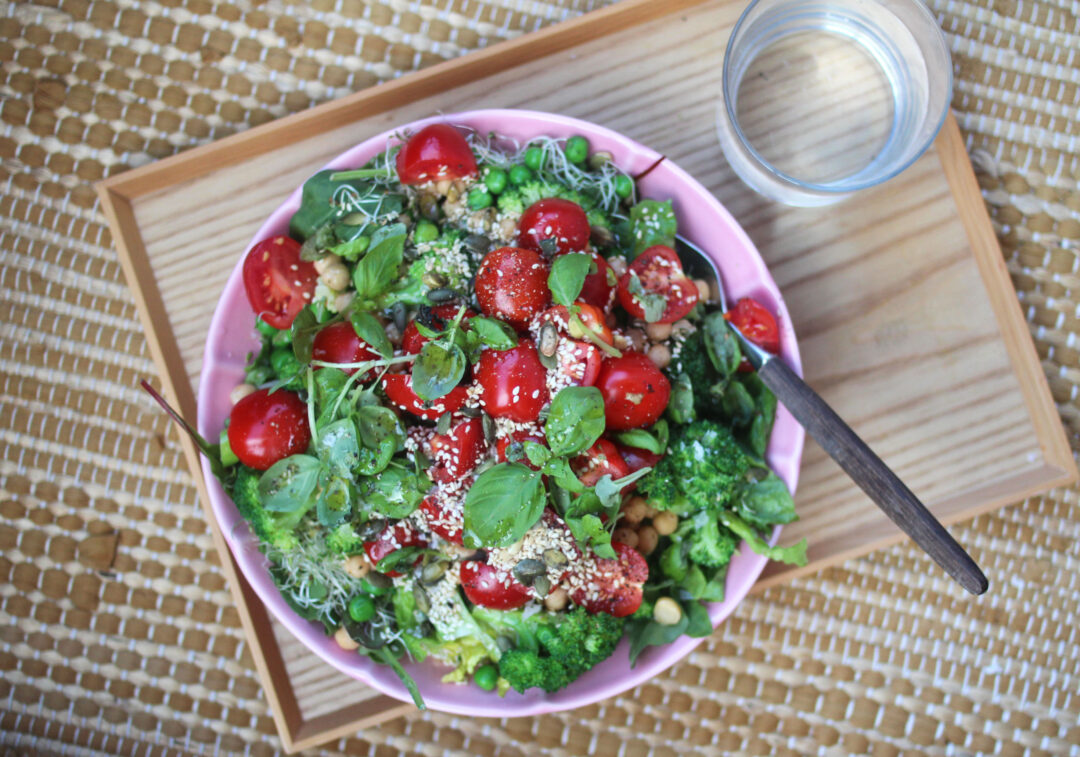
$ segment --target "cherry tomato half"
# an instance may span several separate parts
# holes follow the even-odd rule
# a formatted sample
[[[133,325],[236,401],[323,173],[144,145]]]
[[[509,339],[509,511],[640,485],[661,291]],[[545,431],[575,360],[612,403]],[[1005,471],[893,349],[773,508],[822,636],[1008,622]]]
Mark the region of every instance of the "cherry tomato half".
[[[409,138],[397,154],[396,164],[399,181],[404,184],[416,184],[447,179],[457,179],[477,174],[477,166],[472,151],[463,135],[453,126],[443,123],[436,123],[424,127]]]
[[[377,566],[378,562],[384,558],[402,548],[411,546],[426,547],[428,543],[423,536],[404,523],[399,522],[391,526],[387,526],[378,534],[374,540],[364,542],[363,548],[372,566]],[[403,574],[397,571],[386,571],[386,576],[397,577]]]
[[[580,252],[584,250],[590,238],[590,225],[585,212],[580,205],[569,200],[558,198],[546,198],[538,201],[526,209],[521,216],[518,227],[518,243],[521,247],[542,252],[541,242],[550,239],[554,245],[554,253]]]
[[[587,486],[593,486],[605,475],[610,475],[613,480],[619,479],[626,476],[631,472],[614,443],[606,439],[601,438],[591,447],[571,461],[571,466],[581,482]]]
[[[628,474],[633,473],[644,468],[653,468],[663,456],[647,450],[616,443],[616,447],[620,455],[628,467]]]
[[[597,272],[588,274],[579,296],[579,300],[589,304],[605,312],[610,308],[613,300],[613,293],[617,284],[617,278],[605,258],[595,251],[591,251],[591,256],[597,267]]]
[[[604,357],[598,348],[589,343],[573,340],[568,340],[572,347],[566,350],[560,349],[557,354],[559,373],[565,376],[571,385],[582,386],[593,386],[597,380]]]
[[[535,251],[516,247],[501,247],[487,254],[481,263],[475,281],[475,295],[482,311],[486,314],[506,321],[520,330],[525,328],[532,317],[543,309],[550,301],[550,291],[547,284],[548,266],[543,257]]]
[[[357,334],[350,322],[342,321],[323,327],[315,336],[312,349],[312,358],[317,361],[346,364],[378,359],[380,356],[372,350]],[[344,368],[344,372],[349,375],[356,372],[357,368]],[[372,376],[374,368],[367,373]]]
[[[533,422],[538,419],[540,411],[549,401],[545,370],[531,340],[522,339],[516,347],[504,351],[484,350],[474,369],[474,374],[482,389],[482,397],[486,412],[493,417],[503,417],[519,422]]]
[[[645,250],[630,265],[626,273],[619,279],[618,292],[619,301],[627,312],[636,318],[645,319],[646,311],[638,296],[630,292],[632,276],[636,274],[647,296],[652,295],[662,296],[666,302],[662,315],[656,323],[673,323],[688,314],[696,304],[699,298],[697,287],[683,271],[681,262],[674,250],[667,246],[655,245]]]
[[[415,319],[407,323],[402,339],[401,348],[405,354],[418,354],[423,346],[430,339],[420,334]],[[460,309],[459,305],[441,305],[433,308],[432,312],[439,321],[445,322],[454,318]],[[462,320],[463,324],[476,313],[467,308]],[[444,326],[438,326],[435,330],[441,330]]]
[[[779,353],[780,349],[779,327],[776,320],[770,311],[757,301],[751,298],[742,298],[724,316],[743,333],[749,340],[774,354]]]
[[[640,607],[643,596],[642,586],[648,578],[648,566],[645,560],[636,550],[622,543],[611,542],[616,554],[616,559],[596,558],[596,565],[590,573],[590,585],[595,585],[595,590],[585,586],[576,586],[569,594],[574,604],[584,606],[587,611],[594,614],[605,613],[618,617],[625,617],[635,612]]]
[[[463,406],[467,398],[466,388],[458,385],[446,395],[430,403],[424,401],[412,391],[412,375],[401,373],[388,373],[383,378],[383,386],[387,397],[396,407],[428,420],[436,420],[445,412],[455,412]]]
[[[305,452],[311,439],[306,404],[293,392],[281,390],[270,393],[266,388],[254,392],[241,399],[231,410],[230,421],[227,434],[230,447],[242,463],[257,470],[266,470],[281,459]]]
[[[509,610],[522,607],[531,597],[530,590],[511,576],[507,582],[503,580],[496,569],[484,562],[470,560],[462,563],[460,571],[460,580],[466,596],[473,604],[494,609]]]
[[[545,444],[546,440],[542,432],[535,432],[525,429],[513,432],[507,437],[500,438],[496,443],[496,457],[499,462],[508,462],[507,451],[511,444],[516,443],[522,443],[529,441]],[[523,457],[520,462],[535,471],[540,469],[529,462],[527,458]]]
[[[478,418],[467,418],[460,421],[446,434],[437,434],[431,437],[429,442],[433,460],[433,464],[429,471],[430,477],[437,482],[448,482],[456,480],[473,469],[487,450],[487,443],[484,436],[482,421]]]
[[[300,253],[301,245],[291,238],[283,235],[269,238],[258,242],[245,257],[242,272],[245,289],[249,302],[257,315],[268,324],[278,329],[286,329],[290,327],[296,315],[313,297],[318,276],[313,263],[301,260]]]
[[[463,512],[461,508],[451,509],[444,506],[437,495],[439,490],[435,488],[423,501],[420,506],[428,528],[434,533],[446,540],[459,546],[463,544]],[[462,488],[462,498],[473,480],[468,478]]]
[[[627,352],[621,358],[605,358],[595,385],[600,389],[604,399],[606,423],[608,429],[624,430],[652,425],[660,418],[667,406],[670,395],[670,381],[647,356],[636,352]]]

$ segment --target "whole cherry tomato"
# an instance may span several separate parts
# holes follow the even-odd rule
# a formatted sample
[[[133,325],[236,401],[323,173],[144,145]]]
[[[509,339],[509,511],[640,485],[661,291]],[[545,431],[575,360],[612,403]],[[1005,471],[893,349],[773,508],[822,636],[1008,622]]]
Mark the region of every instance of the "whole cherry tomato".
[[[420,334],[415,319],[407,323],[402,339],[401,349],[407,354],[418,354],[423,346],[430,339]],[[442,305],[432,308],[432,312],[440,322],[452,321],[458,313],[460,305]],[[470,309],[466,309],[461,324],[467,324],[467,320],[476,314]],[[436,325],[435,330],[441,330],[444,326]]]
[[[373,540],[364,542],[363,548],[372,566],[377,566],[379,561],[402,548],[411,546],[426,547],[428,543],[426,539],[404,522],[399,522],[391,526],[387,525]],[[390,570],[385,572],[389,577],[396,577],[402,575],[399,571]]]
[[[433,460],[433,464],[429,471],[430,478],[437,482],[448,482],[456,480],[473,469],[487,450],[487,443],[484,436],[482,421],[478,418],[467,418],[460,421],[445,434],[437,434],[431,437],[429,442]]]
[[[511,576],[507,580],[499,575],[498,571],[487,563],[476,560],[470,560],[462,563],[460,571],[460,580],[466,596],[473,604],[493,609],[508,610],[520,608],[529,600],[532,594],[528,588]]]
[[[525,328],[531,318],[549,303],[551,294],[547,284],[548,266],[543,257],[535,251],[516,247],[501,247],[487,254],[481,263],[475,281],[475,292],[477,301],[484,314],[503,319],[520,330]]]
[[[511,444],[516,443],[522,443],[529,441],[545,444],[546,440],[542,432],[533,432],[526,429],[512,432],[508,437],[499,438],[496,444],[496,457],[499,462],[508,462],[507,451]],[[527,458],[523,457],[519,462],[534,470],[538,470],[538,467],[529,462]]]
[[[533,422],[538,419],[540,411],[550,400],[545,378],[545,369],[531,340],[523,339],[515,347],[504,351],[484,350],[474,369],[474,374],[481,388],[484,407],[487,413],[493,417],[507,418],[519,422]]]
[[[775,354],[780,352],[780,340],[778,324],[771,312],[757,301],[751,298],[742,298],[724,316],[743,333],[750,341]]]
[[[696,304],[699,296],[696,285],[684,274],[681,262],[674,250],[667,246],[657,245],[648,248],[631,263],[626,273],[619,279],[618,290],[619,302],[630,315],[646,320],[647,309],[642,298],[663,297],[663,308],[661,317],[653,322],[672,323],[688,314]],[[645,294],[630,292],[636,286],[632,283],[635,275],[643,288]]]
[[[371,349],[357,334],[350,322],[343,321],[327,325],[315,334],[312,350],[313,360],[331,363],[347,364],[379,359],[379,355]],[[349,375],[356,372],[357,368],[344,368],[344,372]],[[373,376],[374,368],[367,373]]]
[[[571,461],[571,466],[578,478],[587,486],[593,486],[605,475],[610,475],[613,480],[619,479],[628,475],[631,471],[619,452],[614,443],[606,439],[601,438],[591,447]]]
[[[383,386],[387,397],[396,407],[428,420],[436,420],[446,412],[455,412],[461,408],[467,399],[467,391],[465,387],[457,386],[446,395],[430,403],[419,398],[412,389],[412,378],[410,374],[396,373],[388,373],[383,378]]]
[[[569,595],[574,604],[584,606],[587,611],[594,614],[605,613],[618,617],[624,617],[632,614],[640,607],[643,596],[643,584],[648,578],[648,566],[644,558],[634,549],[622,543],[611,542],[617,556],[613,559],[597,558],[587,585],[576,585]]]
[[[304,453],[311,440],[306,404],[297,394],[284,390],[278,390],[272,393],[262,388],[242,398],[231,410],[230,421],[227,434],[230,448],[242,463],[257,470],[266,470],[276,462],[292,455]]]
[[[463,135],[453,126],[443,123],[436,123],[424,127],[409,138],[397,154],[396,163],[398,177],[402,184],[417,184],[447,179],[457,179],[475,175],[477,171],[477,165],[472,151]]]
[[[608,311],[613,301],[613,293],[617,284],[617,278],[607,261],[604,257],[595,251],[591,251],[591,256],[597,267],[597,272],[588,274],[585,279],[581,292],[578,299],[595,307],[604,312]]]
[[[242,275],[246,293],[250,304],[258,316],[268,324],[278,329],[286,329],[290,327],[296,315],[313,297],[318,276],[313,263],[301,260],[299,243],[287,236],[280,235],[260,241],[251,250],[244,259]]]
[[[621,358],[605,358],[595,385],[603,394],[607,429],[623,430],[650,426],[660,418],[667,406],[670,395],[670,381],[647,356],[636,352],[626,352]]]
[[[585,212],[580,205],[569,200],[558,198],[541,199],[529,207],[523,212],[518,225],[518,243],[521,247],[550,254],[584,251],[590,236],[590,225]],[[549,244],[554,247],[550,250],[543,250],[541,243],[545,240],[553,240]]]

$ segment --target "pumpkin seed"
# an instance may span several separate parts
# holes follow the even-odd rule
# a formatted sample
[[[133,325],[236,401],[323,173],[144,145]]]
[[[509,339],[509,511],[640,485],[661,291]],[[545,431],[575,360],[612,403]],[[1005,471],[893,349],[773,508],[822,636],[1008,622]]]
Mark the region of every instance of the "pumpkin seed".
[[[546,575],[541,575],[534,580],[533,587],[537,596],[542,598],[547,596],[551,590],[551,584]]]
[[[360,212],[352,212],[343,217],[341,223],[351,226],[360,226],[365,224],[371,219],[367,214]]]
[[[539,334],[538,352],[542,355],[549,358],[554,356],[558,347],[559,337],[557,329],[553,322],[547,321],[541,327]]]
[[[365,576],[365,580],[378,590],[387,590],[393,587],[393,582],[390,577],[383,573],[375,571],[371,571]]]
[[[475,256],[484,256],[490,251],[491,245],[490,239],[484,235],[476,234],[471,234],[463,239],[463,245],[466,250]]]
[[[439,201],[436,195],[429,193],[424,193],[419,197],[417,206],[423,218],[433,221],[438,220],[440,215]]]
[[[430,612],[431,608],[431,604],[430,599],[426,591],[419,584],[415,584],[413,588],[413,593],[416,604],[418,610],[426,614]]]
[[[439,560],[434,562],[429,563],[422,568],[420,579],[423,584],[428,585],[434,584],[441,580],[447,569],[447,562]]]
[[[532,586],[537,579],[546,574],[546,567],[541,561],[533,559],[527,558],[518,562],[512,570],[514,577],[521,583],[526,586]]]
[[[597,151],[590,156],[588,162],[590,167],[595,170],[599,170],[602,166],[613,161],[613,155],[608,151]]]
[[[436,429],[437,433],[441,435],[447,434],[449,432],[451,423],[451,413],[447,412],[442,414],[437,420]]]
[[[437,272],[432,271],[422,275],[422,282],[431,289],[437,289],[445,287],[448,282],[446,278]]]
[[[376,518],[369,521],[359,528],[358,534],[364,541],[368,541],[372,540],[380,534],[386,527],[386,521],[378,518]]]
[[[435,289],[431,289],[427,294],[427,300],[433,304],[445,303],[455,299],[458,295],[453,289],[445,288],[437,288]]]
[[[394,324],[402,334],[403,334],[407,324],[407,310],[405,306],[402,302],[395,302],[390,308],[390,313]]]
[[[599,246],[605,246],[614,243],[615,239],[613,233],[606,228],[598,226],[593,226],[591,230],[591,237],[593,242]]]
[[[485,439],[488,444],[493,444],[495,441],[495,431],[496,433],[495,423],[492,417],[485,412],[482,417],[482,426]]]
[[[568,564],[568,558],[560,551],[553,548],[549,548],[542,553],[543,561],[548,567],[555,568],[565,568]]]
[[[478,408],[466,405],[460,409],[460,412],[467,417],[472,418],[477,418],[481,417],[483,411]]]

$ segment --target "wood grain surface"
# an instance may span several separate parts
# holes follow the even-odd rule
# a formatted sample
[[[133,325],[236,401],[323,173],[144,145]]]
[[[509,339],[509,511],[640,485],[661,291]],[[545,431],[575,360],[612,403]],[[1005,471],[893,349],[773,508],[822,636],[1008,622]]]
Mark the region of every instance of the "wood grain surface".
[[[752,194],[729,172],[714,135],[723,48],[742,3],[708,2],[614,33],[601,21],[572,27],[583,43],[566,52],[547,29],[540,41],[516,40],[523,64],[482,76],[474,61],[443,64],[442,81],[429,70],[414,93],[399,81],[321,108],[324,124],[303,113],[232,139],[227,159],[218,144],[170,159],[167,171],[153,165],[109,180],[102,196],[130,209],[127,224],[114,222],[114,232],[139,273],[127,272],[134,285],[151,271],[160,303],[154,316],[142,313],[150,333],[175,342],[154,351],[160,365],[179,356],[186,378],[173,371],[180,406],[190,413],[210,316],[226,278],[263,220],[295,187],[330,158],[372,134],[418,117],[478,107],[525,107],[567,114],[603,124],[655,148],[687,169],[730,209],[757,245],[783,292],[800,341],[805,378],[892,467],[942,521],[951,522],[1075,479],[1075,468],[986,216],[955,122],[950,121],[933,149],[900,177],[835,208],[803,210],[778,207]],[[814,443],[807,442],[796,500],[801,521],[786,528],[781,541],[810,540],[810,564],[800,571],[770,565],[762,587],[899,540],[902,534]],[[351,716],[372,694],[314,658],[275,623],[272,633],[256,628],[269,657],[277,655],[287,680],[270,676],[296,700],[288,744],[306,745],[357,726]],[[507,55],[487,53],[486,62],[508,66]]]

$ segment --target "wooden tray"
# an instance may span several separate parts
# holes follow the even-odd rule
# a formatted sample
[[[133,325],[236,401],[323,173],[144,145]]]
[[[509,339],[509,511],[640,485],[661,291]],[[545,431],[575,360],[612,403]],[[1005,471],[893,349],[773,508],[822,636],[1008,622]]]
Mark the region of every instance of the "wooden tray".
[[[743,0],[626,1],[106,180],[97,186],[167,394],[189,419],[195,417],[194,396],[208,322],[226,278],[261,221],[306,177],[333,156],[370,135],[421,116],[476,107],[525,107],[563,113],[598,122],[656,148],[685,167],[725,203],[755,240],[785,295],[800,341],[806,378],[896,470],[941,519],[949,523],[1075,480],[1078,473],[991,227],[955,122],[951,116],[931,152],[898,178],[835,208],[807,210],[782,208],[752,194],[731,174],[720,153],[714,129],[723,47]],[[239,574],[212,520],[208,519],[285,748],[293,751],[351,733],[412,709],[364,688],[316,659],[272,620]],[[786,529],[783,540],[810,539],[810,564],[800,571],[772,565],[758,589],[901,540],[902,535],[811,441],[804,457],[797,502],[802,521]],[[206,498],[195,448],[181,438],[204,503]]]

